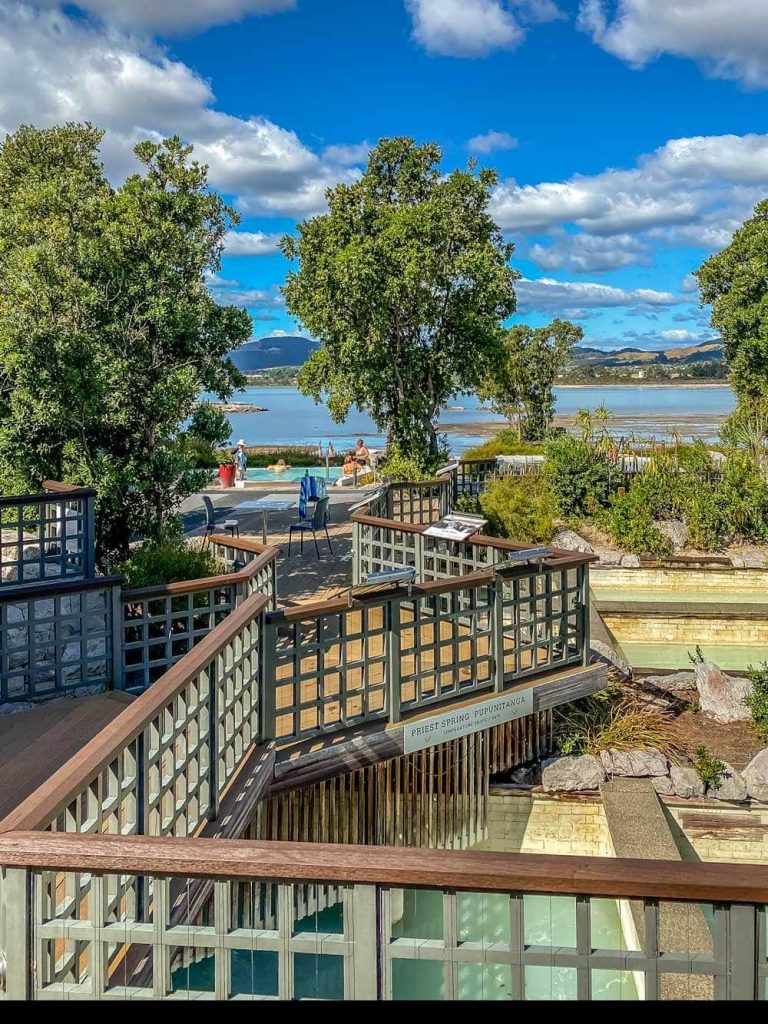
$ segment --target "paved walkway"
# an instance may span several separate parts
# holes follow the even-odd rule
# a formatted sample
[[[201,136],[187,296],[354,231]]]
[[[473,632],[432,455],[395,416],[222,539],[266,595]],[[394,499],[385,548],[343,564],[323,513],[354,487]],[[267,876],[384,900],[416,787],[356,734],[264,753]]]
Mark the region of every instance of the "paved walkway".
[[[352,527],[349,517],[349,507],[364,499],[366,491],[339,491],[330,488],[330,515],[329,530],[332,548],[330,552],[324,533],[318,535],[319,559],[310,533],[305,535],[303,555],[300,550],[300,535],[294,534],[290,557],[288,553],[288,527],[298,519],[298,505],[288,511],[268,513],[268,543],[279,545],[281,550],[277,563],[278,604],[285,605],[325,600],[344,592],[352,585]],[[298,484],[288,486],[208,491],[219,518],[236,518],[240,524],[240,535],[262,540],[262,512],[247,509],[238,510],[241,504],[269,495],[285,499],[294,498],[298,503]],[[200,495],[186,500],[181,509],[186,533],[199,536],[204,530],[205,517]]]

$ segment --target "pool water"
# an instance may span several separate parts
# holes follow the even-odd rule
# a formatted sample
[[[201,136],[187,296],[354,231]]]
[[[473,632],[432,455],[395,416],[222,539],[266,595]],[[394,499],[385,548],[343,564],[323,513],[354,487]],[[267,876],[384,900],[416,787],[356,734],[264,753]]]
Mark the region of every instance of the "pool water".
[[[246,470],[246,477],[247,481],[275,483],[282,481],[297,482],[307,474],[334,481],[340,478],[342,474],[342,468],[338,466],[329,467],[327,471],[324,467],[312,467],[292,466],[291,468],[281,472],[270,471],[266,468],[252,468]]]

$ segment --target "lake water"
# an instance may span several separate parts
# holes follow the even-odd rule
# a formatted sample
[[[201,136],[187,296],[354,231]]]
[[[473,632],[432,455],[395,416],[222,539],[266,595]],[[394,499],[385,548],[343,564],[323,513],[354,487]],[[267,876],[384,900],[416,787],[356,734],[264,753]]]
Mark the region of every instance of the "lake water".
[[[555,389],[557,421],[564,425],[581,408],[596,408],[603,403],[617,418],[613,432],[627,436],[631,433],[644,436],[669,437],[677,428],[683,437],[698,436],[710,439],[716,436],[719,421],[733,409],[735,402],[731,389],[726,386],[679,387],[665,386],[603,386],[599,387],[563,387]],[[293,387],[248,387],[233,399],[266,408],[268,412],[230,414],[233,443],[242,436],[248,444],[277,445],[326,445],[330,439],[338,450],[349,449],[362,436],[369,445],[380,446],[385,442],[366,414],[351,410],[345,425],[334,424],[325,405],[318,405]],[[440,418],[440,426],[447,431],[451,448],[457,452],[477,444],[504,420],[482,407],[475,395],[459,396]]]

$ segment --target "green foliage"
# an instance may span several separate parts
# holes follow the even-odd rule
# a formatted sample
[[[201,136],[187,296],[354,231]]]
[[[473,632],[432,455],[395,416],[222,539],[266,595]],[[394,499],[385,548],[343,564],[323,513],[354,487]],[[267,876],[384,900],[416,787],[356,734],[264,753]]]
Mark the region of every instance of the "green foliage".
[[[326,399],[335,422],[343,423],[352,406],[369,413],[379,430],[413,457],[427,463],[438,458],[439,444],[435,425],[439,411],[461,390],[476,390],[499,351],[501,323],[515,311],[513,281],[518,275],[508,266],[514,247],[504,241],[488,210],[496,175],[492,170],[442,172],[442,151],[434,142],[419,147],[409,138],[384,139],[372,151],[363,177],[352,184],[339,184],[327,192],[328,211],[299,225],[297,237],[286,237],[281,248],[288,259],[298,261],[298,269],[289,273],[283,290],[288,309],[322,345],[300,369],[299,388],[319,401]]]
[[[324,467],[327,459],[318,457],[317,449],[292,448],[274,449],[267,452],[254,450],[246,448],[248,459],[248,466],[265,468],[276,463],[281,459],[289,465],[308,467]],[[329,460],[329,464],[334,466],[343,464],[344,458],[343,452],[338,452]]]
[[[475,515],[481,515],[482,513],[479,500],[477,496],[472,495],[468,492],[462,492],[457,496],[452,509],[457,512]]]
[[[228,449],[220,448],[213,451],[213,455],[216,465],[221,466],[234,465],[234,454]]]
[[[747,675],[752,685],[752,691],[746,698],[746,703],[751,713],[753,724],[757,732],[763,741],[768,742],[768,662],[763,661],[759,666],[748,666]]]
[[[610,491],[610,471],[608,463],[588,442],[563,434],[547,442],[545,448],[544,477],[550,484],[556,495],[560,512],[564,516],[581,516],[593,514],[608,503]]]
[[[583,337],[583,329],[569,322],[556,319],[546,327],[533,328],[527,325],[514,325],[503,332],[503,353],[490,367],[479,391],[480,397],[489,402],[494,410],[505,417],[517,433],[518,440],[529,439],[542,440],[553,419],[555,408],[553,388],[557,375],[563,368],[573,348]]]
[[[155,542],[148,542],[133,550],[128,557],[114,566],[114,572],[125,577],[125,588],[141,588],[226,574],[226,565],[224,560],[215,555],[210,547],[194,546],[185,542],[182,537],[175,536]]]
[[[722,251],[706,260],[695,273],[699,281],[701,303],[712,304],[711,322],[723,338],[725,357],[729,367],[729,375],[740,405],[748,408],[752,403],[768,401],[768,200],[763,200],[755,208],[754,215],[737,230],[728,246]]]
[[[207,275],[218,271],[224,239],[238,218],[208,186],[206,171],[177,139],[139,144],[134,151],[142,169],[113,190],[98,159],[102,133],[89,125],[70,124],[45,130],[25,126],[7,137],[0,148],[0,391],[0,486],[9,491],[22,482],[28,491],[50,477],[93,486],[97,492],[97,547],[102,565],[127,554],[131,534],[159,540],[176,513],[180,501],[205,483],[210,472],[196,468],[194,446],[185,443],[182,425],[190,416],[201,389],[225,399],[243,379],[225,355],[251,335],[251,318],[241,309],[217,306],[206,286]]]
[[[596,754],[609,749],[624,751],[641,748],[656,748],[669,755],[674,752],[674,738],[671,713],[638,700],[631,692],[618,687],[611,687],[578,701],[555,708],[553,728],[556,742],[562,754]]]
[[[706,786],[712,788],[717,786],[727,771],[726,764],[712,754],[704,744],[699,744],[695,749],[695,755],[693,759],[693,765]]]
[[[425,460],[418,457],[418,455],[404,453],[397,444],[391,444],[387,450],[386,459],[381,469],[381,475],[385,480],[395,483],[415,482],[428,479],[430,475],[428,468],[425,464]]]
[[[530,454],[543,454],[541,443],[520,440],[517,431],[510,428],[503,428],[485,442],[464,452],[464,458],[468,459],[481,458],[494,458],[499,455]]]
[[[478,499],[482,514],[488,521],[487,532],[493,536],[505,537],[522,542],[543,543],[550,540],[554,531],[557,504],[555,496],[549,484],[540,477],[527,476],[523,477],[506,476],[493,479]]]
[[[625,495],[614,497],[610,510],[603,520],[612,538],[621,548],[635,554],[663,556],[671,553],[672,545],[668,538],[654,525],[652,512],[646,503],[643,488],[637,488],[636,483]]]
[[[187,430],[188,436],[207,442],[212,447],[219,447],[227,442],[231,434],[231,425],[226,415],[217,407],[209,402],[202,402],[196,406]]]

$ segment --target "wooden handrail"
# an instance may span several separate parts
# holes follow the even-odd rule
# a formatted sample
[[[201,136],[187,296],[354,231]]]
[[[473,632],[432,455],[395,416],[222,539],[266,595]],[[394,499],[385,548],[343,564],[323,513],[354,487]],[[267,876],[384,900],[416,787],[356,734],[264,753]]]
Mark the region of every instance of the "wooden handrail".
[[[162,708],[171,700],[220,653],[237,632],[265,608],[270,599],[265,595],[257,593],[250,596],[150,687],[17,807],[0,824],[0,832],[42,828],[58,814],[76,794],[112,761],[118,751],[127,747],[143,730]]]
[[[44,491],[61,494],[61,496],[68,495],[75,497],[95,497],[96,492],[93,488],[85,486],[74,485],[52,480],[44,480],[42,484]],[[39,497],[45,498],[46,494]]]
[[[271,841],[43,833],[24,831],[0,835],[0,865],[15,867],[66,871],[286,882],[350,883],[481,892],[569,894],[621,899],[652,899],[728,903],[768,903],[768,866],[746,864],[505,853]]]

